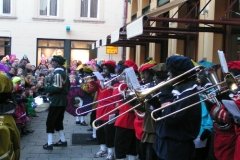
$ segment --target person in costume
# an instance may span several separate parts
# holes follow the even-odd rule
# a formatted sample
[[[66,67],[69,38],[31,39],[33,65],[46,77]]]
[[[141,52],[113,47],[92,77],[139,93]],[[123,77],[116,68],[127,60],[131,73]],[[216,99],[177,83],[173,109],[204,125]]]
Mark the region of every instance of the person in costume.
[[[115,149],[115,153],[116,159],[121,160],[127,158],[127,160],[135,160],[137,155],[136,148],[136,140],[134,128],[134,123],[135,115],[134,111],[130,111],[121,116],[118,117],[115,122],[116,131],[115,132],[115,139],[114,143]],[[139,71],[137,65],[131,60],[127,60],[124,62],[119,62],[116,68],[116,73],[121,74],[125,68],[132,67],[135,71],[135,72]],[[116,95],[120,93],[119,89],[120,90],[124,90],[123,91],[127,89],[127,84],[124,83],[124,79],[122,80],[120,79],[115,85],[114,83],[113,95]],[[130,104],[127,104],[119,108],[118,112],[121,114],[131,108]],[[124,97],[120,95],[113,98],[115,102],[124,98]],[[116,108],[124,103],[125,102],[121,101],[116,104]]]
[[[239,121],[240,117],[233,117],[233,114],[228,111],[226,106],[222,103],[222,100],[231,100],[235,103],[238,108],[239,109],[240,109],[239,86],[238,87],[238,92],[234,93],[230,91],[223,94],[217,95],[217,99],[218,99],[220,103],[211,103],[209,109],[212,117],[214,121],[214,154],[217,160],[224,160],[228,159],[235,160],[240,160],[240,143],[239,138],[240,132]],[[239,75],[240,73],[240,61],[232,61],[227,63],[230,72],[235,76]]]
[[[145,103],[143,107],[144,112],[143,127],[143,134],[141,140],[141,144],[143,148],[143,155],[144,155],[143,159],[146,160],[150,159],[155,160],[157,159],[157,157],[153,148],[153,144],[155,141],[156,134],[155,133],[155,123],[151,117],[151,113],[154,108],[152,103]],[[154,79],[155,71],[151,68],[153,67],[157,64],[156,63],[155,61],[151,59],[146,63],[143,64],[139,69],[143,85],[147,85],[148,88],[153,87],[155,84]]]
[[[107,156],[106,157],[107,160],[113,160],[114,158],[114,142],[115,130],[114,123],[110,123],[101,128],[97,130],[97,138],[99,145],[100,143],[100,148],[98,152],[93,156],[96,158],[103,157]],[[115,71],[116,63],[117,62],[110,60],[109,60],[102,63],[103,73],[102,72],[104,79],[105,77],[105,81],[108,81],[112,79]],[[112,84],[103,85],[103,82],[100,82],[97,93],[97,101],[102,100],[102,99],[107,97],[112,96],[113,91]],[[98,107],[114,102],[112,98],[110,98],[106,99],[106,100],[98,102],[97,106],[96,107],[100,109],[96,109],[96,118],[98,118],[103,115],[115,108],[115,105],[113,104],[106,107],[100,108]],[[115,115],[115,113],[111,113],[111,115],[107,115],[99,120],[97,126],[102,124],[108,121],[110,117]]]
[[[46,131],[48,136],[48,140],[46,144],[43,145],[43,149],[48,150],[53,150],[53,146],[58,147],[65,147],[67,146],[67,142],[65,138],[64,131],[63,133],[64,125],[63,127],[64,114],[67,104],[67,95],[70,85],[68,77],[67,77],[65,68],[63,66],[65,62],[65,59],[61,56],[53,56],[52,61],[51,59],[51,64],[54,68],[53,77],[51,77],[50,85],[44,87],[45,92],[48,93],[48,96],[51,103],[49,108],[48,113],[46,124]],[[53,142],[53,134],[56,130],[59,134],[59,136],[60,140],[58,142],[54,143]]]
[[[212,140],[213,136],[213,121],[207,107],[207,103],[205,102],[201,102],[201,109],[202,113],[201,120],[201,126],[200,131],[197,137],[194,141],[195,145],[195,153],[193,158],[191,159],[194,160],[205,160],[209,159],[213,160],[214,158],[214,156],[212,152],[213,146]],[[204,71],[199,73],[198,77],[199,81],[199,87],[201,87],[201,89],[205,89],[212,86],[213,85],[210,79],[209,75],[215,74],[217,70],[215,68],[216,65],[210,62],[205,60],[202,60],[197,63],[206,68],[205,69]],[[200,99],[203,100],[204,98],[203,92],[201,95],[200,93]],[[208,91],[204,93],[208,94],[212,91],[210,89],[209,91]]]
[[[195,147],[193,141],[197,136],[199,132],[201,123],[201,106],[202,105],[198,104],[187,109],[162,120],[156,123],[156,131],[157,137],[155,145],[155,150],[159,159],[162,160],[191,160],[194,152]],[[166,106],[177,100],[181,99],[185,97],[193,94],[197,92],[197,86],[196,77],[192,76],[186,77],[181,78],[180,82],[168,89],[168,93],[173,95],[173,98],[168,99],[167,97],[165,101],[161,101],[161,106]],[[195,67],[194,66],[190,58],[184,56],[174,55],[167,58],[166,63],[166,68],[169,73],[170,77],[174,78],[191,69]],[[170,106],[163,109],[159,116],[164,116],[190,105],[200,100],[198,95],[196,95],[191,97],[180,102]]]
[[[13,117],[13,114],[15,110],[16,105],[14,103],[12,99],[12,94],[13,86],[12,82],[7,76],[0,72],[0,123],[0,159],[13,160],[19,160],[20,158],[20,134]]]

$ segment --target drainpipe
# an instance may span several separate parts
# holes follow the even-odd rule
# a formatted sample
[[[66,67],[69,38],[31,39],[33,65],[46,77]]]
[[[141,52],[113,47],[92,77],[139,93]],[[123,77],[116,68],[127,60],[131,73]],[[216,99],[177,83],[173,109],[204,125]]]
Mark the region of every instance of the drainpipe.
[[[124,18],[123,22],[123,26],[125,26],[127,23],[127,16],[128,12],[127,14],[128,10],[128,0],[125,0],[124,9],[124,17],[122,18]],[[122,60],[126,60],[126,47],[123,47]]]

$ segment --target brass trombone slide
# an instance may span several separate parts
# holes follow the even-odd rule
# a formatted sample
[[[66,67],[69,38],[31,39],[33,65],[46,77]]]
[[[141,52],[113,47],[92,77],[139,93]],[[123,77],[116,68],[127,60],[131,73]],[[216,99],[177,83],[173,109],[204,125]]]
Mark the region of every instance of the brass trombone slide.
[[[79,114],[78,110],[88,106],[90,105],[94,105],[93,104],[101,102],[107,100],[107,99],[115,97],[121,95],[121,93],[118,93],[118,94],[107,97],[97,101],[90,103],[87,104],[80,107],[77,107],[75,111],[78,116]]]
[[[133,110],[135,111],[135,112],[138,116],[143,118],[145,114],[146,113],[141,114],[136,111],[135,109],[141,105],[143,104],[140,103],[134,106],[122,113],[118,115],[111,119],[110,119],[106,122],[98,126],[95,125],[96,121],[97,121],[101,118],[110,114],[111,113],[117,110],[123,106],[127,104],[136,99],[137,99],[137,97],[133,97],[133,98],[123,104],[122,104],[114,109],[114,111],[113,110],[109,112],[106,114],[105,114],[94,121],[93,122],[93,128],[98,129],[106,125],[115,120],[119,117]],[[154,97],[158,95],[162,93],[160,92],[156,94],[152,97]],[[145,103],[150,99],[147,99],[143,102]]]
[[[131,102],[136,99],[138,98],[136,97],[135,97],[131,99],[122,104],[110,111],[108,113],[101,116],[94,120],[92,123],[93,128],[97,130],[98,129],[109,123],[110,121],[108,121],[98,126],[96,126],[96,122],[100,120],[102,118],[106,116],[110,115],[110,113],[112,113],[116,111],[123,106]],[[116,117],[112,118],[114,119]],[[111,120],[111,122],[112,121],[114,120]]]
[[[123,101],[123,99],[120,99],[120,100],[112,102],[113,103],[109,103],[99,107],[97,107],[93,109],[80,113],[78,113],[76,112],[77,115],[80,116],[88,113],[96,110],[99,109],[106,107],[119,102]]]
[[[137,104],[136,106],[132,107],[124,112],[120,115],[113,117],[115,118],[110,119],[106,122],[98,126],[95,125],[96,121],[95,123],[94,120],[92,124],[93,128],[97,129],[101,128],[106,125],[115,120],[120,116],[125,114],[133,110],[141,105],[142,104]]]

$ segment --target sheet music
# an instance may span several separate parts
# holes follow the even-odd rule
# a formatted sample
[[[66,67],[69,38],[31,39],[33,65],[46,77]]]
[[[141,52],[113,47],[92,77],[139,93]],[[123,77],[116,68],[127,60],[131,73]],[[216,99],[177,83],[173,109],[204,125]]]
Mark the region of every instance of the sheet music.
[[[102,73],[97,72],[93,72],[94,76],[95,75],[99,81],[104,81],[104,77],[100,74]]]
[[[134,69],[131,67],[130,68],[126,68],[124,71],[126,75],[127,82],[130,83],[133,88],[133,89],[137,89],[140,88],[140,84],[135,73]]]
[[[228,71],[229,73],[227,64],[224,53],[223,52],[223,51],[218,50],[218,54],[219,58],[223,73],[228,73]]]
[[[240,111],[238,107],[234,101],[232,100],[222,100],[222,102],[228,111],[233,117],[233,118],[235,121],[239,121],[240,119]]]

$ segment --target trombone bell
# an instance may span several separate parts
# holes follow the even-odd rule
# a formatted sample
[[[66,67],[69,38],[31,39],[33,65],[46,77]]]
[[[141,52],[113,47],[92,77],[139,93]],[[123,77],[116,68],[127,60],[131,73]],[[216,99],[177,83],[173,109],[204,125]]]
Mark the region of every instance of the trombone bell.
[[[230,92],[234,93],[235,95],[237,93],[238,89],[238,83],[234,76],[230,73],[227,73],[227,74],[224,78],[225,81],[228,88],[229,88]]]

